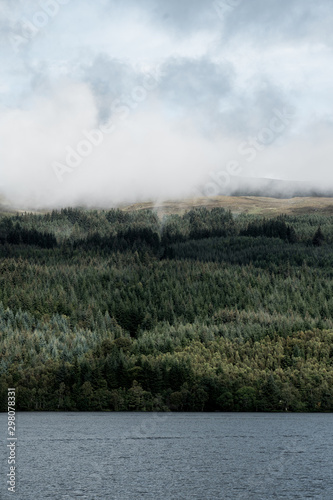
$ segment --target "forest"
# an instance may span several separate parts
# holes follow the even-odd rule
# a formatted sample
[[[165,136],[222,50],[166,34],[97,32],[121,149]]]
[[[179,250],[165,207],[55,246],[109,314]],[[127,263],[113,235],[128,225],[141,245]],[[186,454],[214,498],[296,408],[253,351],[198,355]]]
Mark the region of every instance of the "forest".
[[[24,213],[0,216],[0,411],[6,411],[7,386],[17,388],[17,410],[80,411],[283,411],[333,412],[333,231],[332,216],[319,213],[265,217],[260,215],[234,214],[224,209],[199,207],[178,215],[159,216],[154,210],[92,210],[68,208],[41,214]]]

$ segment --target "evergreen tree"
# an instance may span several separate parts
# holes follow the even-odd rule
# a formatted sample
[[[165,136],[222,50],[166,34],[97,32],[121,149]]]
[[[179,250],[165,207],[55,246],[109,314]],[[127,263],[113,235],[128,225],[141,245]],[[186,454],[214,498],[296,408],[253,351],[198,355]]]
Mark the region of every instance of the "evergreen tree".
[[[325,239],[324,235],[323,234],[320,226],[319,226],[313,237],[312,242],[313,245],[318,247],[322,245]]]

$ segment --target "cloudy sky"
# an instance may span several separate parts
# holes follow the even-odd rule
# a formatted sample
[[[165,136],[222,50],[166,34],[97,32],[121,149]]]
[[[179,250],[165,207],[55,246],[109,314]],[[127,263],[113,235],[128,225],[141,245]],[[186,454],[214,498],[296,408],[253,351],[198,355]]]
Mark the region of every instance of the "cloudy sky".
[[[17,203],[40,207],[87,203],[91,205],[107,205],[141,199],[178,197],[202,193],[214,194],[214,186],[228,183],[228,176],[265,177],[333,184],[331,161],[333,150],[333,54],[333,0],[219,0],[136,0],[39,0],[0,0],[0,191]]]

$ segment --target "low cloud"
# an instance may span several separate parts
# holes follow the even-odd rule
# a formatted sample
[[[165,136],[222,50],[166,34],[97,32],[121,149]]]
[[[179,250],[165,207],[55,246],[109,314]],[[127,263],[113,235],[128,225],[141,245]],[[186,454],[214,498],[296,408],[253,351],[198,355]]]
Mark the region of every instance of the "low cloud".
[[[189,195],[195,186],[202,182],[207,169],[216,169],[219,165],[219,155],[214,142],[205,139],[185,120],[175,122],[168,117],[164,116],[157,103],[151,103],[142,110],[131,113],[129,108],[118,109],[114,119],[111,133],[95,132],[100,127],[104,132],[106,125],[98,121],[98,110],[93,94],[87,85],[71,85],[62,88],[46,99],[36,102],[33,108],[22,111],[8,111],[0,118],[0,133],[3,140],[2,154],[6,166],[3,177],[3,185],[6,194],[15,205],[18,200],[26,206],[50,207],[77,203],[92,206],[110,206],[125,201]]]
[[[123,106],[114,108],[109,122],[101,121],[95,97],[88,85],[67,83],[53,91],[50,95],[36,100],[33,105],[23,110],[8,110],[2,114],[0,121],[0,134],[2,138],[2,155],[5,167],[2,175],[3,189],[13,204],[28,207],[55,207],[73,204],[92,206],[113,206],[122,202],[176,198],[204,194],[205,186],[219,178],[224,182],[221,171],[247,176],[286,178],[292,180],[328,178],[333,179],[327,158],[332,157],[333,149],[330,141],[332,128],[327,122],[322,124],[318,134],[318,123],[297,135],[291,135],[293,115],[284,110],[275,109],[267,126],[259,130],[256,136],[241,142],[234,135],[218,134],[206,138],[190,118],[169,116],[157,101],[153,99],[139,103],[136,110]]]
[[[122,3],[115,0],[98,0],[94,3],[76,0],[30,0],[32,2],[0,0],[0,61],[2,69],[0,79],[0,191],[17,206],[41,207],[76,204],[109,205],[129,201],[186,196],[205,192],[206,186],[224,178],[233,174],[245,177],[271,177],[290,180],[309,180],[333,185],[330,163],[333,114],[329,111],[333,87],[331,22],[333,18],[333,7],[329,0],[307,3],[296,0],[271,2],[236,0],[166,2],[149,0]],[[291,109],[294,115],[284,127],[270,127],[277,113],[284,114]],[[16,35],[24,39],[17,51],[12,45]],[[152,73],[159,84],[151,86],[145,77]],[[90,132],[103,130],[109,125],[113,132]]]

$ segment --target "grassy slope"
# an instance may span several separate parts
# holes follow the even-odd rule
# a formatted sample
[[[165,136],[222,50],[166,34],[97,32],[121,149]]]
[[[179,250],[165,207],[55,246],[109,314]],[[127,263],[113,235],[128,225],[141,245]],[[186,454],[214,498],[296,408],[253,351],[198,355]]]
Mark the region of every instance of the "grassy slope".
[[[182,214],[186,211],[194,207],[204,206],[208,208],[221,207],[229,209],[234,213],[245,213],[269,216],[275,216],[281,214],[289,214],[298,215],[313,213],[317,213],[329,215],[333,215],[333,198],[313,197],[303,197],[287,199],[281,199],[264,197],[246,196],[217,196],[213,197],[194,198],[181,200],[171,200],[163,202],[156,202],[152,201],[148,202],[125,205],[121,207],[124,211],[128,211],[148,209],[155,209],[161,217],[165,214]],[[9,205],[4,198],[0,196],[0,215],[9,214],[14,214],[25,210]],[[45,213],[46,209],[37,211],[28,209],[27,212]]]
[[[328,215],[333,214],[333,198],[324,198],[318,197],[283,199],[243,196],[239,197],[221,196],[216,197],[187,199],[180,201],[169,201],[157,203],[152,202],[132,204],[122,208],[126,211],[139,210],[153,208],[161,215],[166,214],[181,214],[194,207],[204,206],[208,208],[221,207],[229,209],[234,213],[245,213],[269,216],[275,216],[281,214],[298,214],[319,213]]]

